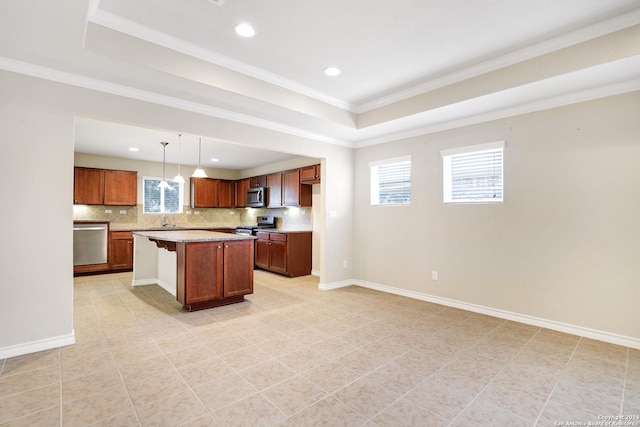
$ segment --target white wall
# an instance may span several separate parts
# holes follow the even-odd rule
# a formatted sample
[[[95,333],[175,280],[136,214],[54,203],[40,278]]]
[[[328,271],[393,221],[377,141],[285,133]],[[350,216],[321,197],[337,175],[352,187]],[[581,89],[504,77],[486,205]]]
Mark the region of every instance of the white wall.
[[[0,359],[15,355],[73,343],[72,232],[72,194],[69,190],[73,185],[73,145],[74,117],[58,87],[45,88],[46,84],[33,79],[28,85],[17,84],[26,81],[6,73],[0,73],[0,139],[2,146],[0,161],[0,180],[3,184],[2,222],[2,247],[0,261]]]
[[[357,262],[356,277],[366,282],[577,326],[638,339],[640,345],[640,219],[640,92],[628,94],[366,148],[357,150],[355,164],[355,243]],[[442,162],[439,150],[505,139],[504,161],[505,199],[503,204],[447,205],[442,204]],[[412,203],[405,207],[370,207],[368,162],[407,154],[412,154]],[[439,281],[431,281],[431,271],[439,271]]]

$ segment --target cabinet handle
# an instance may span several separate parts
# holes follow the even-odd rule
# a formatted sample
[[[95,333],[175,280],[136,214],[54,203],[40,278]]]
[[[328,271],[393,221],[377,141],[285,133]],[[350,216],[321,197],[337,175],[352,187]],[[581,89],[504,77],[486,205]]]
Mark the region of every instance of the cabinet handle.
[[[222,246],[218,246],[218,248],[222,248]]]
[[[229,246],[227,245],[225,245],[225,248],[229,248]]]

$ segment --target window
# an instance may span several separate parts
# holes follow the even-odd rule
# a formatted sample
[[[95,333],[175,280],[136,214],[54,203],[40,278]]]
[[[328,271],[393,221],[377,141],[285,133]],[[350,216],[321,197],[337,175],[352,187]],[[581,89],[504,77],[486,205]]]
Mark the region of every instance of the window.
[[[184,184],[173,181],[167,181],[169,186],[166,188],[159,188],[161,178],[143,177],[143,213],[183,213],[183,198]]]
[[[496,142],[440,151],[443,159],[443,187],[444,203],[503,202],[503,159],[504,141]]]
[[[411,156],[402,157],[369,163],[371,174],[371,205],[388,205],[409,204],[411,197]]]

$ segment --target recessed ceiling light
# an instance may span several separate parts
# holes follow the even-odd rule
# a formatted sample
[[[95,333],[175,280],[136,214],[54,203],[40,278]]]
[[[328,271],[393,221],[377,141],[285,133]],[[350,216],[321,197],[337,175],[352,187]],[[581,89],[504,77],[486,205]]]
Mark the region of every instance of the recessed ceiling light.
[[[215,158],[213,158],[212,157],[211,162],[219,162],[219,159]]]
[[[129,151],[136,152],[137,152],[140,150],[136,147],[129,147]]]
[[[239,36],[248,38],[254,36],[256,32],[254,28],[248,23],[239,23],[234,26],[235,33],[239,35]]]
[[[329,67],[324,70],[325,75],[333,77],[341,74],[341,69],[340,69],[336,67]]]

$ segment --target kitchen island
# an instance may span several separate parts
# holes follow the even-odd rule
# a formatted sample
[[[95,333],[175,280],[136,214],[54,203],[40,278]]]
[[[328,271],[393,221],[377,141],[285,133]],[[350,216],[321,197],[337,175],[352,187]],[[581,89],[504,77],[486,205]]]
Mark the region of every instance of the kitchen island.
[[[176,297],[186,310],[191,311],[209,308],[244,301],[244,295],[253,293],[254,241],[255,237],[218,232],[195,230],[173,230],[169,231],[133,231],[134,245],[133,286],[157,284]]]

